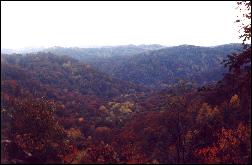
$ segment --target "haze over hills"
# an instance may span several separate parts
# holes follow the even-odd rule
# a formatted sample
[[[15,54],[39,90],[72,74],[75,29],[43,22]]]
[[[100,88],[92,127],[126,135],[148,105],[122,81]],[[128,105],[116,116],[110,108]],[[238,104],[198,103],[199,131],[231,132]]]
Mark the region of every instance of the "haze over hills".
[[[138,53],[144,50],[155,50],[163,48],[176,47],[178,46],[168,46],[157,44],[143,44],[139,45],[129,44],[130,45],[126,45],[104,46],[95,46],[75,47],[65,47],[61,46],[43,47],[31,47],[33,46],[15,49],[9,48],[1,48],[1,53],[4,54],[21,53],[21,54],[38,52],[41,51],[49,52],[62,55],[67,55],[72,54],[71,51],[76,51],[77,54],[83,54],[80,56],[91,55],[97,55],[93,52],[92,54],[92,50],[97,52],[99,49],[101,54],[106,54],[102,56],[106,56],[110,52],[114,55],[116,55],[116,53],[121,53],[125,54],[125,55],[134,53],[135,50],[137,54]],[[208,46],[211,47],[218,47],[223,46],[227,48],[228,48],[227,45],[238,45],[241,43],[231,43],[227,44],[212,46]],[[180,46],[198,46],[196,45],[192,45],[185,44],[181,45],[177,45]],[[68,50],[68,54],[59,54],[62,53],[67,53]],[[129,49],[129,52],[127,52],[127,49]]]
[[[75,47],[71,48],[57,47],[42,49],[32,49],[26,50],[27,52],[36,51],[49,52],[61,56],[67,56],[83,62],[90,65],[94,69],[98,70],[103,73],[105,73],[115,78],[157,89],[164,89],[175,84],[182,79],[193,83],[198,86],[215,82],[221,79],[226,70],[221,63],[226,57],[232,53],[238,52],[242,50],[242,44],[228,44],[211,47],[204,47],[189,45],[183,45],[171,47],[167,47],[156,44],[152,45],[137,45],[111,46],[96,48],[81,48]]]
[[[181,2],[171,1],[161,2],[157,1],[147,2],[99,2],[69,1],[63,2],[49,1],[37,2],[19,1],[15,2],[1,1],[1,164],[196,164],[250,164],[251,160],[251,19],[251,1]]]
[[[2,72],[2,79],[5,80],[13,79],[20,80],[25,80],[30,79],[38,81],[43,84],[51,86],[60,89],[63,85],[65,88],[65,90],[72,91],[77,91],[84,95],[94,95],[103,98],[109,98],[113,96],[118,96],[122,94],[128,94],[132,92],[138,92],[145,91],[146,89],[128,82],[114,78],[110,77],[110,76],[90,68],[90,66],[70,57],[64,56],[57,56],[53,54],[49,53],[39,53],[35,54],[29,54],[25,56],[15,55],[10,56],[2,55],[1,64],[6,65],[10,67],[18,69],[20,73],[20,75],[12,75],[11,72],[12,69],[8,69],[5,67]],[[29,75],[29,78],[25,76],[20,76],[23,75]]]
[[[228,72],[221,62],[234,52],[238,54],[244,51],[242,44],[227,44],[213,47],[203,47],[191,45],[183,45],[172,47],[166,47],[159,45],[130,45],[114,47],[90,48],[71,48],[57,47],[39,50],[33,53],[15,54],[1,54],[1,111],[4,121],[2,125],[3,133],[8,151],[14,148],[18,151],[12,156],[5,156],[10,160],[18,158],[26,162],[48,162],[52,159],[62,160],[66,162],[100,162],[100,158],[95,157],[107,153],[111,153],[104,158],[108,162],[131,162],[131,157],[125,157],[125,152],[144,154],[139,161],[151,162],[156,161],[165,163],[178,162],[176,153],[184,153],[180,151],[174,153],[174,148],[179,149],[178,143],[186,147],[184,159],[190,162],[198,162],[198,155],[191,156],[191,148],[197,151],[203,148],[197,145],[199,138],[205,145],[216,136],[205,137],[204,133],[206,129],[210,132],[221,129],[223,122],[234,128],[240,120],[249,121],[250,90],[249,70],[241,70],[240,79],[236,80]],[[40,150],[50,151],[54,150],[56,155],[52,154],[41,154]],[[58,153],[64,151],[65,158],[60,158]],[[247,135],[245,135],[244,145],[248,145]],[[183,143],[179,142],[180,136],[184,137]],[[244,109],[238,116],[238,109]],[[226,111],[231,107],[231,111],[227,115]],[[187,135],[196,130],[195,134]],[[30,140],[36,141],[30,144]],[[10,130],[8,123],[12,126]],[[46,146],[39,143],[48,144]],[[224,121],[222,116],[226,117]]]
[[[7,48],[1,48],[1,53],[5,54],[20,53],[24,54],[27,53],[37,52],[46,49],[43,47],[23,47],[25,48],[13,49],[9,49],[11,48],[5,49]]]
[[[107,59],[86,60],[96,68],[111,75],[119,78],[125,80],[156,88],[164,87],[170,85],[174,83],[179,79],[183,79],[189,81],[197,83],[199,85],[201,85],[217,81],[221,79],[226,70],[221,63],[230,54],[239,52],[243,49],[241,44],[229,44],[215,47],[201,47],[188,45],[184,45],[175,47],[162,48],[162,49],[145,52],[136,55],[130,56],[123,56],[107,58]]]
[[[70,51],[75,51],[77,58],[79,55],[90,56],[97,56],[95,55],[100,54],[99,56],[103,57],[104,56],[105,57],[118,54],[125,54],[125,55],[137,53],[141,52],[145,50],[154,50],[162,48],[166,47],[165,46],[157,44],[145,45],[146,44],[139,45],[135,45],[132,44],[128,45],[108,46],[101,46],[81,47],[65,47],[57,46],[45,48],[46,47],[28,47],[16,49],[11,49],[1,48],[1,53],[7,54],[12,53],[32,53],[36,52],[41,51],[49,52],[62,55],[68,55]]]

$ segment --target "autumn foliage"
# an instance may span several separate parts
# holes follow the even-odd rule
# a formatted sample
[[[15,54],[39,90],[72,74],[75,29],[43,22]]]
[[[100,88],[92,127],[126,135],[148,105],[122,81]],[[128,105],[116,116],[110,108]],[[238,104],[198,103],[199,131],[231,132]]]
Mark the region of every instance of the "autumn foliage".
[[[160,78],[158,73],[150,68],[146,69],[141,76],[135,77],[134,70],[129,75],[134,77],[135,82],[141,82],[137,85],[133,83],[115,78],[94,69],[89,65],[66,56],[59,56],[49,53],[35,53],[24,55],[2,55],[1,61],[1,163],[71,163],[75,164],[92,163],[110,164],[114,163],[123,164],[170,163],[174,164],[191,163],[228,163],[247,164],[251,162],[251,46],[247,45],[242,52],[231,55],[224,62],[229,70],[219,82],[199,87],[192,82],[180,80],[161,91],[150,89],[145,86],[141,86],[142,81],[151,82],[155,76]],[[251,36],[251,25],[244,25],[242,37],[246,42]],[[183,74],[183,67],[182,63],[176,63],[175,72]],[[245,5],[246,9],[250,9],[252,2],[238,2],[238,5]],[[205,82],[205,79],[201,80],[198,76],[188,73],[187,77],[193,77],[199,81]],[[145,72],[154,73],[153,77],[144,77]],[[245,13],[244,18],[251,19],[251,13]],[[169,71],[167,75],[167,81],[173,73]],[[163,82],[157,81],[156,86]],[[126,72],[122,70],[119,75]],[[195,69],[199,66],[191,66]]]

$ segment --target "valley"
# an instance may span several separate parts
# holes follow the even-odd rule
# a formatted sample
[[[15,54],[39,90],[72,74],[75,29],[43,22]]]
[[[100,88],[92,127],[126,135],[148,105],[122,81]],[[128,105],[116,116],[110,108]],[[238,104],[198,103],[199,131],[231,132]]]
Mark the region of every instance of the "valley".
[[[243,49],[241,44],[229,44],[213,47],[201,47],[189,45],[184,45],[173,47],[166,47],[159,45],[124,46],[97,48],[67,48],[57,47],[45,49],[38,52],[19,54],[1,54],[1,113],[3,117],[2,131],[4,139],[8,139],[11,144],[5,143],[4,154],[15,148],[16,152],[3,158],[10,161],[33,162],[49,162],[53,161],[65,163],[165,163],[200,162],[203,150],[210,144],[222,139],[213,132],[226,124],[235,129],[243,129],[245,138],[241,143],[247,143],[246,127],[242,125],[236,126],[241,121],[249,121],[249,105],[248,98],[252,96],[247,89],[250,80],[244,83],[235,80],[231,86],[228,71],[221,62],[233,53],[241,53]],[[208,133],[212,132],[213,136],[205,137],[206,128]],[[50,154],[40,154],[45,152],[54,151]],[[234,111],[242,111],[238,116]],[[240,88],[234,88],[235,84]],[[230,111],[228,115],[226,110]]]

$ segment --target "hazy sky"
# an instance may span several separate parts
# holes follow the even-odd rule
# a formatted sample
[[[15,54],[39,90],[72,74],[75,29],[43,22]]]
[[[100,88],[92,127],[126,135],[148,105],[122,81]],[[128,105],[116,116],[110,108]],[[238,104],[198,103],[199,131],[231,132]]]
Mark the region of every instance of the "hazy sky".
[[[120,1],[116,2],[110,1],[104,2],[100,1],[96,2],[48,2],[42,2],[1,2],[1,48],[18,48],[34,46],[37,47],[62,46],[70,47],[75,46],[83,47],[90,46],[137,44],[161,44],[170,46],[184,44],[190,44],[202,46],[210,46],[231,43],[242,42],[238,37],[237,26],[234,22],[237,14],[236,6],[236,2],[229,1],[219,2],[221,1],[205,2],[170,2],[166,1],[152,2],[147,1],[145,2],[126,2]]]

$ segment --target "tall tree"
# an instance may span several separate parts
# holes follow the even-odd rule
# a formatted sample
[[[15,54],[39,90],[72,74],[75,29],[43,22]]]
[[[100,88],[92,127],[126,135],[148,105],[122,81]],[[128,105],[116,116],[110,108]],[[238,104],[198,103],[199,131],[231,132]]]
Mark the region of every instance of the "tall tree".
[[[235,21],[240,24],[238,25],[240,29],[238,32],[242,34],[238,37],[243,40],[244,50],[242,53],[237,53],[230,55],[228,59],[224,61],[226,67],[227,66],[228,66],[231,73],[236,74],[240,74],[241,70],[243,70],[245,69],[250,71],[251,67],[251,44],[248,44],[246,43],[251,41],[251,1],[237,1],[237,9],[242,13],[242,17],[236,16],[239,18]]]

